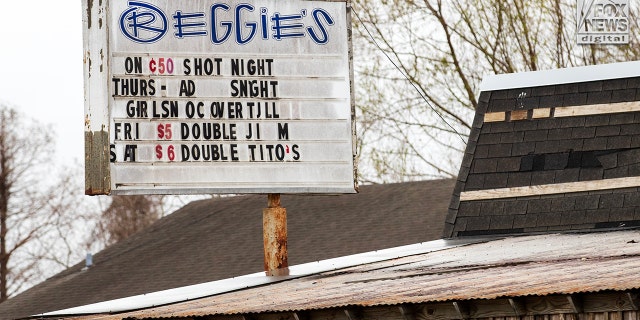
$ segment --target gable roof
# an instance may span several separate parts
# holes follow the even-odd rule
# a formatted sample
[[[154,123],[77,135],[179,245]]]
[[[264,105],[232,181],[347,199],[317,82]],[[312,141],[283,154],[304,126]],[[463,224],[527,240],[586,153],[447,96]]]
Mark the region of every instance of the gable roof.
[[[0,304],[0,318],[18,318],[102,301],[259,272],[263,269],[262,210],[267,204],[266,195],[250,195],[198,201],[191,203],[130,238],[104,250],[94,256],[94,266],[85,272],[81,263]],[[288,248],[290,265],[436,239],[440,237],[454,182],[453,179],[392,184],[361,186],[359,194],[334,196],[307,196],[283,195],[281,200],[288,213]]]
[[[493,76],[483,81],[476,114],[452,199],[444,235],[450,237],[490,234],[505,234],[570,230],[583,230],[640,225],[640,136],[640,61],[614,64]]]

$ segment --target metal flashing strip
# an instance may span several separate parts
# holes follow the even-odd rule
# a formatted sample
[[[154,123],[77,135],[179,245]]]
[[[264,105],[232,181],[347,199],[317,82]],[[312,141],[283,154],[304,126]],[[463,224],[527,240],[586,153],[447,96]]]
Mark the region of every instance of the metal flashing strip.
[[[571,83],[617,79],[640,76],[640,61],[626,62],[578,67],[537,71],[517,73],[492,75],[484,77],[480,85],[480,91],[491,91],[518,88],[523,88],[552,85]]]
[[[640,187],[640,177],[629,177],[608,179],[588,181],[572,182],[552,184],[519,187],[491,189],[483,190],[465,191],[460,194],[460,201],[465,201],[484,200],[523,197],[542,195],[595,191],[636,187]]]
[[[438,240],[386,249],[347,256],[303,264],[290,267],[288,276],[266,276],[264,272],[260,272],[252,274],[194,285],[171,289],[135,296],[86,305],[33,316],[59,316],[116,313],[148,308],[202,298],[239,290],[288,280],[335,270],[371,263],[448,249],[454,247],[487,241],[481,237],[472,239],[462,239]]]

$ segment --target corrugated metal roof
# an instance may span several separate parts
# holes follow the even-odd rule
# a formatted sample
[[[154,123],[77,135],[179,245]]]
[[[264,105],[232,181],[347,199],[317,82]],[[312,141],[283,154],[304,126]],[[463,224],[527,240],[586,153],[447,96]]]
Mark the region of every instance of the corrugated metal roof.
[[[90,316],[95,319],[119,319],[125,317],[155,318],[257,313],[311,310],[349,306],[370,306],[462,300],[488,299],[534,295],[566,294],[592,292],[607,290],[627,290],[640,288],[640,234],[637,229],[624,231],[578,234],[553,234],[505,238],[421,254],[404,256],[394,259],[357,265],[292,279],[263,286],[250,288],[199,299],[117,315]]]
[[[180,302],[234,291],[252,287],[256,287],[287,280],[348,268],[355,266],[389,260],[441,250],[457,246],[486,241],[480,238],[475,239],[464,239],[438,240],[393,248],[368,252],[293,266],[289,268],[289,276],[267,276],[262,272],[226,279],[188,286],[141,295],[98,303],[47,313],[43,316],[50,316],[76,314],[88,314],[121,312]]]

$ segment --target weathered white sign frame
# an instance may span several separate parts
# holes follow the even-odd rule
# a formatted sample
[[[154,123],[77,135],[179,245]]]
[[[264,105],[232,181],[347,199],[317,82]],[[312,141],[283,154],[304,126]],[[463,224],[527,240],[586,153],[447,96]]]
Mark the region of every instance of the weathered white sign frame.
[[[214,0],[190,0],[98,1],[84,0],[85,150],[85,188],[87,194],[195,194],[218,193],[352,193],[357,191],[350,5],[349,1],[266,0],[262,1]]]

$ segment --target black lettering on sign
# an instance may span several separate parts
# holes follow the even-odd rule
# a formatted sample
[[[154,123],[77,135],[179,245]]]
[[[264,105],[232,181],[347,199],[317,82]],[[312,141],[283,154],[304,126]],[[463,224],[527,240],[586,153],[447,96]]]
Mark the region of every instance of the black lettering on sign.
[[[261,161],[263,156],[256,153],[256,149],[257,145],[250,145],[252,144],[248,145],[249,153],[249,160],[252,161]],[[262,149],[259,149],[260,153],[262,152]]]
[[[146,118],[148,117],[147,108],[147,101],[140,101],[128,100],[126,108],[127,116],[131,118],[135,117],[140,118]]]
[[[194,81],[190,80],[181,80],[180,90],[179,92],[179,96],[187,96],[189,97],[194,95],[196,90]]]
[[[225,103],[223,102],[212,102],[210,106],[210,111],[211,117],[216,118],[222,118],[224,114],[224,109]]]
[[[116,163],[116,157],[115,144],[110,144],[110,162],[114,163],[115,161]]]
[[[277,97],[277,91],[278,81],[274,80],[240,80],[236,79],[231,81],[230,85],[231,91],[231,96],[236,97],[249,97],[253,98],[257,97],[264,98],[270,98]]]
[[[114,122],[114,134],[116,140],[122,139],[123,140],[139,140],[139,123],[134,123],[134,124],[127,122],[122,123],[120,122]]]
[[[252,139],[259,140],[260,138],[260,123],[256,123],[252,124],[253,123],[248,123],[247,136],[246,134],[245,139]]]
[[[183,61],[184,75],[189,75],[191,74],[190,59],[184,59]]]
[[[225,144],[200,144],[186,145],[182,144],[181,149],[182,161],[233,161],[239,161],[237,146],[237,144],[223,145]]]
[[[125,145],[124,161],[135,162],[136,160],[136,155],[137,145]]]
[[[297,161],[300,160],[300,154],[298,150],[299,146],[297,144],[293,144],[291,148],[291,151],[293,155],[293,160]]]
[[[192,65],[190,59],[185,59],[183,63],[185,70],[185,75],[190,75],[193,67],[193,75],[198,76],[206,75],[208,76],[221,74],[221,66],[222,58],[216,58],[212,59],[210,58],[194,58]]]
[[[232,119],[235,118],[243,118],[242,113],[242,103],[240,102],[228,102],[228,118]]]
[[[249,118],[261,118],[276,119],[281,118],[277,110],[275,102],[258,102],[248,101],[247,104],[247,108],[249,112]]]
[[[201,123],[181,123],[181,138],[184,140],[192,139],[193,140],[237,140],[237,123],[219,123],[203,122]]]
[[[197,115],[200,119],[205,117],[204,108],[204,103],[200,101],[196,104],[195,104],[191,101],[187,101],[186,106],[186,113],[188,118],[193,118]]]
[[[231,72],[233,76],[241,76],[245,75],[260,76],[268,76],[272,75],[272,67],[273,59],[231,59]]]
[[[140,57],[125,57],[125,70],[126,74],[141,74],[142,72],[142,58]]]
[[[239,146],[236,144],[231,144],[229,145],[230,149],[231,159],[233,161],[239,161],[237,146]]]
[[[151,96],[155,95],[155,83],[154,79],[125,78],[112,78],[113,88],[113,94],[116,96]]]
[[[285,148],[283,145],[279,144],[275,145],[275,155],[277,160],[279,161],[283,161],[285,156]],[[287,148],[288,150],[288,147]]]
[[[193,60],[189,59],[184,59],[183,63],[184,71],[184,75],[193,75],[197,76],[208,75],[208,76],[221,74],[221,66],[222,58],[216,58],[212,59],[210,58],[193,58]]]
[[[281,140],[289,140],[289,136],[288,123],[278,123],[278,139]]]
[[[160,106],[157,105],[157,101],[152,101],[152,112],[153,118],[170,118],[168,117],[177,118],[178,116],[178,101],[165,101],[160,101]]]
[[[284,161],[288,159],[291,160],[297,161],[300,159],[299,146],[295,144],[291,146],[287,144],[288,145],[278,144],[251,144],[247,145],[249,153],[249,161],[253,162],[256,161]]]

